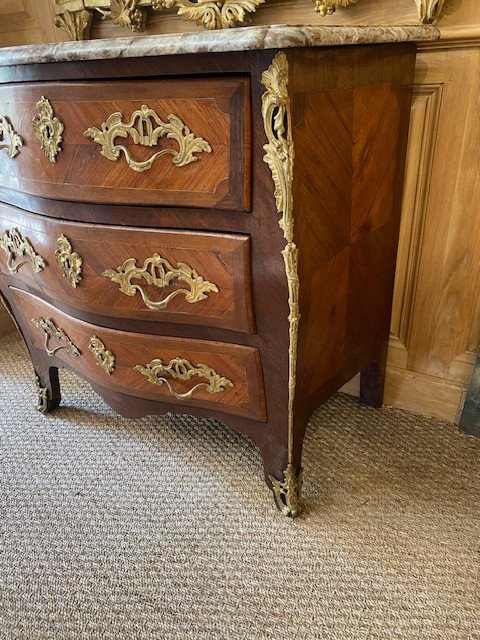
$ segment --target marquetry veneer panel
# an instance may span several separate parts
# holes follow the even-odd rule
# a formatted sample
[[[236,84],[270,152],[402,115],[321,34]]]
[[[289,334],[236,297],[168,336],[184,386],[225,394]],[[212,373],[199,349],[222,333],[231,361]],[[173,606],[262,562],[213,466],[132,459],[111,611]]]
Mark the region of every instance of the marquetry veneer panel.
[[[0,86],[0,113],[8,118],[23,139],[25,145],[12,164],[4,154],[0,154],[0,185],[45,197],[89,202],[173,205],[242,210],[250,208],[250,141],[249,84],[245,78],[224,77],[211,79],[157,80],[119,82],[47,83]],[[47,98],[64,126],[61,147],[55,162],[51,162],[42,151],[32,126],[32,119],[38,115],[37,103],[43,95]],[[84,133],[94,127],[102,137],[102,123],[110,133],[115,125],[108,119],[115,113],[122,114],[121,123],[132,124],[132,131],[125,137],[119,136],[106,142],[107,148]],[[138,164],[147,161],[161,149],[179,150],[181,144],[189,145],[188,137],[191,133],[201,141],[189,153],[184,150],[177,160],[170,154],[158,157],[149,168],[138,171]],[[157,138],[148,135],[160,125],[152,114],[141,121],[139,116],[130,123],[132,117],[143,105],[152,110],[167,127],[165,135]],[[117,160],[106,158],[115,146],[124,146],[136,168],[128,165],[125,151],[119,150]],[[180,137],[181,143],[171,136],[171,126]],[[139,141],[135,141],[133,130],[138,131]],[[181,120],[170,122],[171,114]]]
[[[210,341],[139,334],[104,328],[78,320],[67,315],[29,293],[16,289],[10,289],[20,311],[24,325],[35,348],[45,350],[45,335],[31,322],[38,318],[52,321],[57,328],[62,329],[81,354],[73,357],[65,347],[56,352],[55,356],[78,373],[96,384],[126,395],[187,406],[212,408],[236,415],[262,420],[266,420],[262,375],[259,352],[254,347]],[[196,367],[203,364],[212,369],[228,382],[220,391],[209,392],[205,386],[199,386],[189,398],[181,399],[173,395],[166,384],[156,385],[151,383],[146,376],[134,369],[138,365],[144,366],[160,358],[166,365],[176,358],[186,360]],[[97,336],[115,357],[115,368],[109,376],[97,363],[89,349],[90,341],[93,336]],[[205,378],[195,375],[189,380],[178,379],[167,373],[164,375],[177,395],[188,394],[195,385],[205,382]],[[68,344],[53,337],[49,340],[48,348],[52,350]]]
[[[254,324],[251,300],[250,241],[249,236],[236,234],[193,232],[92,225],[72,222],[63,222],[30,214],[9,206],[0,204],[0,243],[3,236],[15,229],[27,240],[47,266],[36,274],[28,263],[19,268],[15,276],[39,293],[72,308],[90,312],[100,316],[207,325],[240,331],[254,331]],[[82,260],[79,280],[74,288],[57,261],[59,246],[58,240],[62,235],[69,241],[72,249]],[[137,267],[133,278],[119,277],[122,267],[132,259]],[[0,249],[0,271],[9,275],[7,253]],[[20,256],[13,260],[14,269],[25,257]],[[158,279],[158,285],[150,283],[152,274]],[[126,291],[131,284],[130,295]]]

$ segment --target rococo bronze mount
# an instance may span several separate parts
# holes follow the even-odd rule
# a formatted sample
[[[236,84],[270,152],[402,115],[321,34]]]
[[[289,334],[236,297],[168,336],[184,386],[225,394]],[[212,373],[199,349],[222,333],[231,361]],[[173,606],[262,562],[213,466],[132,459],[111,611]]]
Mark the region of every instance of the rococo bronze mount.
[[[158,12],[166,11],[175,12],[184,20],[191,21],[206,29],[223,29],[241,26],[249,22],[259,7],[269,2],[269,0],[52,0],[54,5],[55,25],[66,30],[73,40],[81,40],[88,39],[93,15],[98,13],[102,19],[109,19],[119,26],[128,28],[135,32],[145,31],[149,11]],[[422,23],[434,23],[442,10],[445,0],[413,0],[417,6],[419,19]],[[368,2],[368,0],[315,0],[315,6],[311,0],[314,10],[322,16],[331,15],[339,8],[345,8],[358,2]]]

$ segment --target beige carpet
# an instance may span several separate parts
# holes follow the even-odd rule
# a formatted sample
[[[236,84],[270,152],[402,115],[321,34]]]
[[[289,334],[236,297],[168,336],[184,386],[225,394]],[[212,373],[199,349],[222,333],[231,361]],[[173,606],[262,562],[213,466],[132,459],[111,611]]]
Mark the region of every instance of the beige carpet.
[[[359,406],[355,400],[340,394],[317,412],[310,426],[305,448],[305,514],[293,523],[277,513],[262,479],[260,456],[254,445],[217,423],[176,416],[129,421],[117,417],[84,383],[68,373],[62,374],[64,401],[62,408],[47,418],[35,412],[32,373],[23,345],[14,334],[0,339],[0,636],[1,640],[216,640],[390,640],[474,640],[480,638],[479,558],[480,536],[480,441],[457,433],[450,425],[389,409],[375,410]]]

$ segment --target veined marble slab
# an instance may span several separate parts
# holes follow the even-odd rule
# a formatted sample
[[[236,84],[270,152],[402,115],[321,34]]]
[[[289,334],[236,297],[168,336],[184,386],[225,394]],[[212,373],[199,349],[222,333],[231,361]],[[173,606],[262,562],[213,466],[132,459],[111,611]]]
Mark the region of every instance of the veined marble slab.
[[[158,56],[212,52],[223,52],[301,47],[338,46],[361,44],[437,40],[441,34],[435,27],[423,25],[403,26],[301,26],[273,25],[177,34],[142,36],[102,39],[0,48],[0,66],[69,61]]]

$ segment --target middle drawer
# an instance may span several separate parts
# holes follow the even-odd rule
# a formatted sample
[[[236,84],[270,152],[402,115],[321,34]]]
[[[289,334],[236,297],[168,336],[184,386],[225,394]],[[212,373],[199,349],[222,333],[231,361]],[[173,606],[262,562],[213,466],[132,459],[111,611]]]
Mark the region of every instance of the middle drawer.
[[[217,327],[242,332],[255,331],[251,296],[250,239],[247,235],[105,226],[60,221],[25,212],[7,205],[0,205],[0,271],[14,276],[55,301],[102,316],[167,322],[177,322]]]

